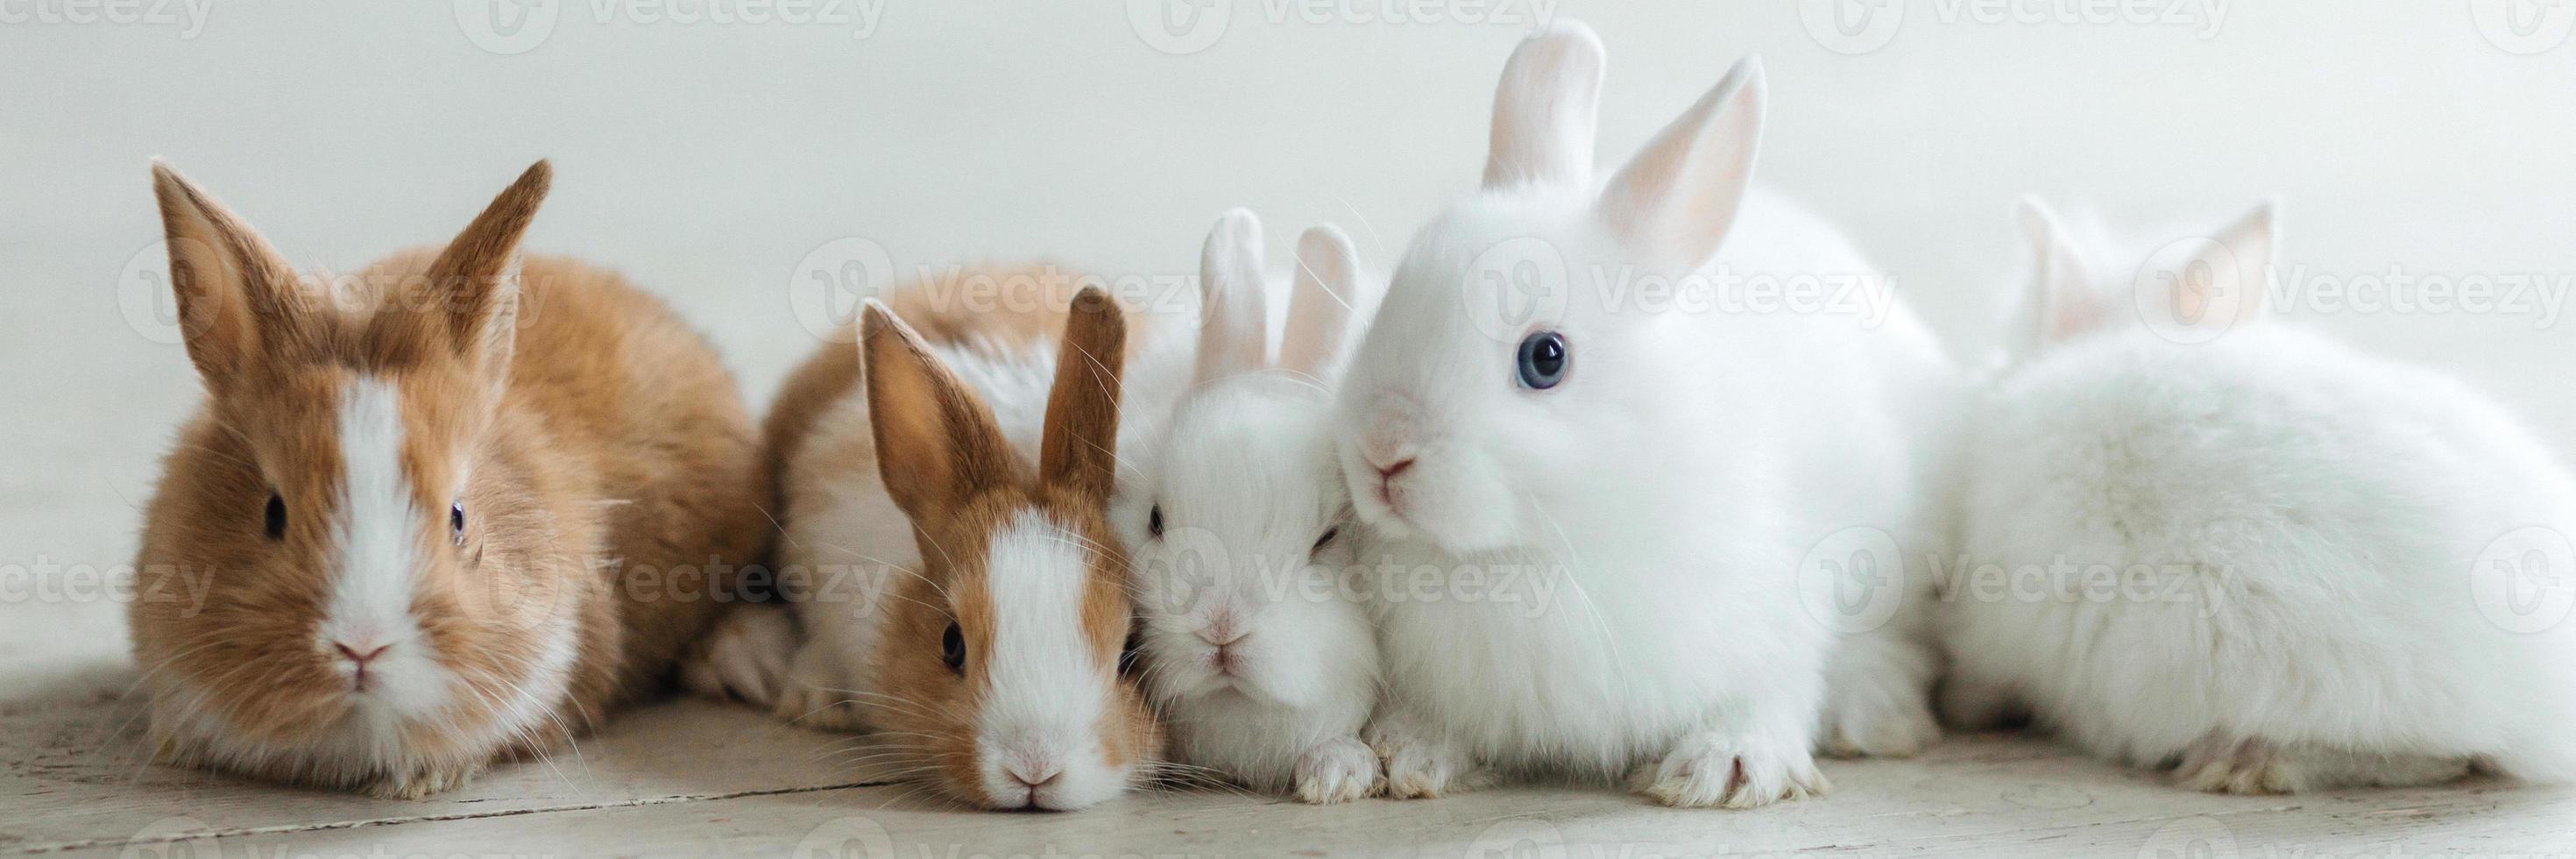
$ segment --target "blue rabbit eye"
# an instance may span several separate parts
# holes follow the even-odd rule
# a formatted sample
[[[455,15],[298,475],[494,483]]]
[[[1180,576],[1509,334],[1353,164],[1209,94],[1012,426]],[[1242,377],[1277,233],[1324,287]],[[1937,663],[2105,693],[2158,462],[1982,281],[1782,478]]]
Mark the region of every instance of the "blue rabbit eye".
[[[1568,368],[1570,355],[1567,342],[1563,336],[1553,331],[1532,333],[1520,343],[1518,350],[1518,378],[1521,385],[1532,390],[1550,389],[1561,383]]]

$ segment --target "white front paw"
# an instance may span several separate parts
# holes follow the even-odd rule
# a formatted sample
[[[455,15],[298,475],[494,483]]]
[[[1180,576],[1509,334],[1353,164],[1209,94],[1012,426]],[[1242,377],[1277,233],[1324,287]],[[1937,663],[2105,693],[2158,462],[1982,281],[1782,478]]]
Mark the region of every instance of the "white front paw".
[[[803,726],[839,730],[857,730],[864,727],[862,699],[867,695],[864,684],[865,670],[860,655],[822,641],[815,641],[798,650],[787,672],[781,692],[772,710],[779,718]]]
[[[1368,744],[1385,763],[1385,796],[1399,799],[1429,798],[1485,786],[1489,781],[1488,774],[1476,766],[1472,756],[1451,744],[1427,740],[1410,732],[1373,732]]]
[[[1805,737],[1788,739],[1701,733],[1688,736],[1657,764],[1640,768],[1633,778],[1637,791],[1664,804],[1677,807],[1752,808],[1783,800],[1822,796],[1831,785],[1816,768]]]
[[[738,702],[765,709],[775,702],[791,655],[797,646],[794,625],[786,610],[767,606],[743,605],[725,614],[714,628],[681,658],[682,685],[697,695],[717,700]]]
[[[1827,701],[1820,746],[1824,754],[1837,757],[1912,757],[1939,738],[1941,732],[1925,690],[1903,677],[1871,677],[1867,681],[1834,687]]]
[[[1356,800],[1377,792],[1383,788],[1381,763],[1376,751],[1355,738],[1344,737],[1320,743],[1307,749],[1296,764],[1294,774],[1296,794],[1301,801],[1316,804],[1331,804]]]

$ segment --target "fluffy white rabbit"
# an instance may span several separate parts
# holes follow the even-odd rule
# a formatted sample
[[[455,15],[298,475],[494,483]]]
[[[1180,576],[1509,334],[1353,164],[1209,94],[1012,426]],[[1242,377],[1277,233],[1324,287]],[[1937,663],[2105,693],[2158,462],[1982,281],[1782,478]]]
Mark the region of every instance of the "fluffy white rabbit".
[[[1897,307],[1882,316],[1760,303],[1757,284],[1868,282],[1874,270],[1828,225],[1774,196],[1747,192],[1762,111],[1762,71],[1748,58],[1602,186],[1592,178],[1594,112],[1605,63],[1599,41],[1582,25],[1562,20],[1517,48],[1502,75],[1483,186],[1416,234],[1339,392],[1338,456],[1359,515],[1382,533],[1367,551],[1388,688],[1367,733],[1386,760],[1389,796],[1422,798],[1523,774],[1618,780],[1668,805],[1749,807],[1824,791],[1813,757],[1821,729],[1906,750],[1931,737],[1927,582],[1897,577],[1864,604],[1905,608],[1893,622],[1818,615],[1801,586],[1834,590],[1836,566],[1813,558],[1857,528],[1893,556],[1926,547],[1930,454],[1956,405],[1957,373],[1925,328]],[[1855,637],[1832,672],[1841,689],[1828,710],[1826,677],[1837,631]]]
[[[2576,588],[2565,529],[2576,522],[2576,489],[2563,467],[2502,408],[2442,374],[2366,356],[2313,333],[2262,319],[2276,234],[2269,204],[2206,236],[2168,243],[2142,262],[2107,242],[2078,240],[2034,200],[2021,213],[2036,249],[2037,271],[2019,323],[2029,338],[1983,392],[1966,460],[1960,574],[1949,588],[1942,627],[1955,667],[1941,701],[1953,723],[1980,728],[2026,713],[2098,756],[2139,766],[2174,767],[2177,783],[2196,790],[2263,793],[2444,782],[2483,766],[2532,779],[2576,776],[2576,626],[2565,619]]]
[[[1377,788],[1381,762],[1358,737],[1378,695],[1378,649],[1363,606],[1342,580],[1360,536],[1332,455],[1330,390],[1355,308],[1371,306],[1350,240],[1330,225],[1310,229],[1299,240],[1289,312],[1275,363],[1268,356],[1260,223],[1250,212],[1228,212],[1207,237],[1202,256],[1202,322],[1195,386],[1174,412],[1151,493],[1150,536],[1134,547],[1143,685],[1167,722],[1173,756],[1183,764],[1209,768],[1255,789],[1321,804],[1359,799]]]

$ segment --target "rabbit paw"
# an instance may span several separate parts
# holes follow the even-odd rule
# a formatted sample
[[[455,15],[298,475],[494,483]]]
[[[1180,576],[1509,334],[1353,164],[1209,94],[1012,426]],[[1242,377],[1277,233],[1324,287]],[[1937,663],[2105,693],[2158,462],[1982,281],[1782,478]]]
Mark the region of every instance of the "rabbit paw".
[[[441,765],[425,764],[409,770],[380,775],[360,788],[367,795],[382,799],[416,800],[466,786],[482,767],[478,764],[468,765]]]
[[[683,686],[701,697],[745,704],[766,710],[776,703],[790,656],[796,651],[796,637],[793,623],[786,610],[757,606],[743,606],[725,614],[719,624],[685,654],[680,665]]]
[[[1639,768],[1631,779],[1636,791],[1671,807],[1697,807],[1752,808],[1783,800],[1821,796],[1830,790],[1830,782],[1817,770],[1806,741],[1700,733],[1685,738],[1657,764]]]
[[[798,725],[835,730],[858,730],[864,728],[863,708],[856,699],[864,696],[864,669],[858,655],[814,641],[799,649],[790,666],[773,711],[779,718]]]
[[[1846,690],[1848,694],[1835,694],[1828,702],[1820,747],[1825,754],[1835,757],[1913,757],[1940,736],[1940,728],[1924,695],[1918,690],[1876,689],[1872,690]]]
[[[2256,739],[2229,739],[2213,733],[2187,747],[2174,774],[2177,785],[2186,789],[2216,793],[2247,794],[2285,794],[2364,786],[2401,787],[2442,783],[2466,777],[2470,771],[2469,758],[2405,754],[2387,755],[2295,745],[2287,746]]]
[[[1380,761],[1375,751],[1355,738],[1341,738],[1323,742],[1307,749],[1296,764],[1294,777],[1297,798],[1304,802],[1316,804],[1331,804],[1356,800],[1382,791],[1384,787]]]
[[[1372,737],[1368,745],[1385,763],[1385,796],[1398,799],[1435,798],[1442,795],[1481,788],[1492,783],[1489,772],[1478,767],[1470,755],[1453,745],[1426,740],[1406,734],[1382,735]]]

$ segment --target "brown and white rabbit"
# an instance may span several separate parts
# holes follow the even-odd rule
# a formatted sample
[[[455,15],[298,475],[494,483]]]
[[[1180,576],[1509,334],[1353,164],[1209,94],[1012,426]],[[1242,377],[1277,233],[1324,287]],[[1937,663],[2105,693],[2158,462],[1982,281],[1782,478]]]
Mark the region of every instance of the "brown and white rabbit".
[[[185,344],[210,396],[184,428],[149,507],[137,566],[139,593],[161,592],[195,576],[212,585],[203,607],[140,599],[129,608],[134,654],[146,673],[152,738],[164,762],[400,798],[457,787],[496,759],[545,753],[665,682],[681,647],[709,626],[732,567],[755,560],[769,530],[759,504],[768,496],[753,426],[714,350],[664,306],[610,272],[562,258],[521,257],[518,244],[550,185],[550,166],[539,161],[446,246],[399,252],[347,278],[302,277],[258,233],[165,163],[153,169]]]

